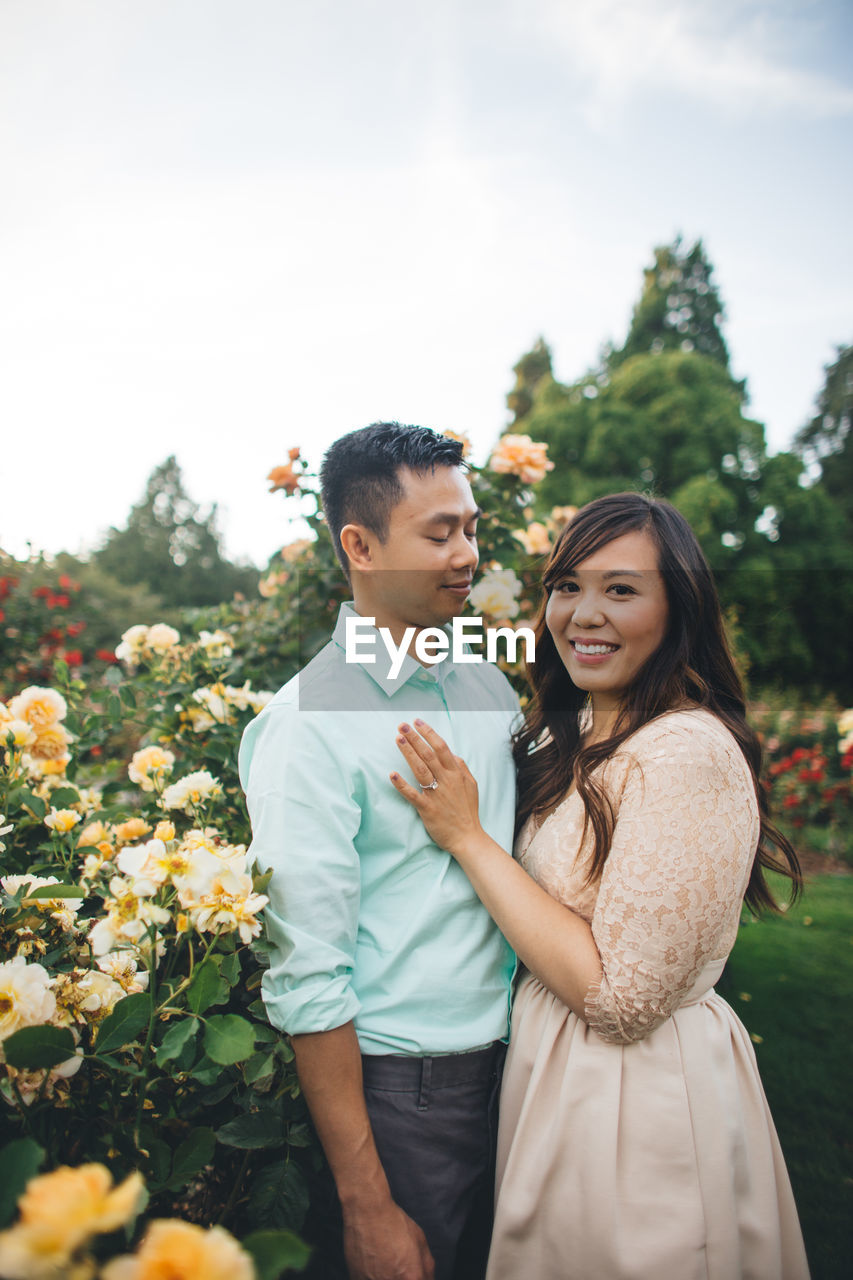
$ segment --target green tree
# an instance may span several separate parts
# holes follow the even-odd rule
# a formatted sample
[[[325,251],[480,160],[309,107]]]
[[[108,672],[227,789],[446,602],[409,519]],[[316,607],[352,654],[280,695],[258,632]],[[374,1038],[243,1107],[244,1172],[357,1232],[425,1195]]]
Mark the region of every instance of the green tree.
[[[837,348],[836,360],[825,368],[825,382],[817,400],[817,414],[795,437],[794,448],[808,466],[818,464],[824,489],[840,506],[849,522],[853,523],[853,414],[853,345]]]
[[[555,468],[538,488],[543,503],[579,503],[618,489],[651,490],[685,508],[714,564],[728,564],[749,535],[762,508],[758,486],[766,451],[762,424],[743,415],[744,392],[719,362],[698,354],[670,351],[655,355],[637,355],[619,365],[609,375],[590,375],[568,388],[551,379],[541,384],[525,426],[534,439],[547,441]]]
[[[717,575],[723,600],[734,606],[749,657],[750,679],[754,685],[832,691],[845,701],[853,697],[853,651],[848,640],[853,626],[853,594],[849,589],[849,535],[841,509],[821,484],[803,485],[802,459],[791,453],[781,453],[765,460],[759,488],[762,510],[730,572]]]
[[[231,563],[222,554],[220,536],[216,526],[216,504],[205,513],[186,493],[180,469],[173,455],[155,469],[148,480],[143,498],[133,506],[125,529],[111,528],[102,547],[93,556],[103,571],[124,584],[145,584],[167,607],[200,606],[211,605],[230,598],[235,592],[254,592],[259,574],[253,567]]]
[[[643,291],[634,309],[629,332],[623,347],[610,353],[608,363],[613,368],[634,355],[674,350],[688,353],[695,352],[716,361],[728,370],[729,355],[720,327],[725,310],[713,280],[713,269],[700,239],[688,250],[683,247],[680,235],[672,244],[657,247],[654,251],[654,264],[644,271]]]
[[[507,404],[514,416],[511,426],[515,427],[531,410],[536,389],[543,379],[552,377],[552,358],[550,349],[541,336],[536,341],[532,349],[520,358],[513,368],[516,378],[514,388],[506,395]]]

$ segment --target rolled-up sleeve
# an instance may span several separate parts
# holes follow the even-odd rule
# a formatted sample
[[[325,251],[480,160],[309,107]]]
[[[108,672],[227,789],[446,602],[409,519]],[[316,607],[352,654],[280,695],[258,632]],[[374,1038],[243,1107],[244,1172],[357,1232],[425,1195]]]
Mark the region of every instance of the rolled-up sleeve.
[[[263,977],[262,994],[271,1023],[291,1035],[329,1030],[355,1018],[360,1006],[351,984],[360,902],[360,867],[355,841],[362,818],[351,777],[333,749],[336,736],[319,717],[285,703],[271,705],[246,728],[240,750],[240,778],[246,794],[253,835],[248,857],[259,871],[272,871],[265,913],[271,966]]]

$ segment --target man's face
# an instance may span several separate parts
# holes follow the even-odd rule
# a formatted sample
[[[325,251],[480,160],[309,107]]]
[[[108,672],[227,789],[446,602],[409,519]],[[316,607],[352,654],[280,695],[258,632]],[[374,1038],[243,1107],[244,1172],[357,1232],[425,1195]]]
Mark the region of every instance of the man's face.
[[[417,473],[404,466],[399,474],[405,494],[392,510],[385,543],[371,536],[371,570],[359,575],[364,581],[379,626],[440,626],[462,613],[478,561],[476,530],[480,513],[466,476],[455,466],[436,466],[433,472]]]

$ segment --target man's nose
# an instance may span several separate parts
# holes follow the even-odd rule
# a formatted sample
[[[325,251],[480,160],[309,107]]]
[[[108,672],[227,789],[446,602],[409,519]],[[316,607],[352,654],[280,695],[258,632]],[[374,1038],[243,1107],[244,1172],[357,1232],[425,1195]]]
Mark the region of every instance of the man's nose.
[[[471,540],[463,535],[454,541],[451,562],[452,568],[456,570],[469,568],[473,571],[477,566],[479,559],[479,554],[476,540]]]

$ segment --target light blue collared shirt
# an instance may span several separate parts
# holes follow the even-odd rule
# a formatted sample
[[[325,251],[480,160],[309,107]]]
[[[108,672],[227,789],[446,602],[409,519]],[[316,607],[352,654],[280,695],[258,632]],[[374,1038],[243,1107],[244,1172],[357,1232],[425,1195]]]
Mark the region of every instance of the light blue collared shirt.
[[[468,764],[479,785],[481,822],[502,848],[511,849],[515,804],[515,777],[509,735],[519,713],[518,699],[505,677],[494,664],[454,662],[451,657],[426,668],[407,655],[396,680],[389,681],[385,647],[374,631],[376,662],[373,666],[345,662],[345,618],[359,616],[343,605],[331,642],[247,725],[238,760],[253,829],[250,856],[260,869],[273,871],[265,914],[272,963],[263,980],[262,993],[271,1023],[292,1034],[329,1030],[353,1019],[363,1053],[425,1055],[468,1051],[506,1037],[514,955],[453,858],[430,840],[416,811],[395,791],[388,774],[409,771],[395,743],[398,723],[419,716],[429,723]]]

